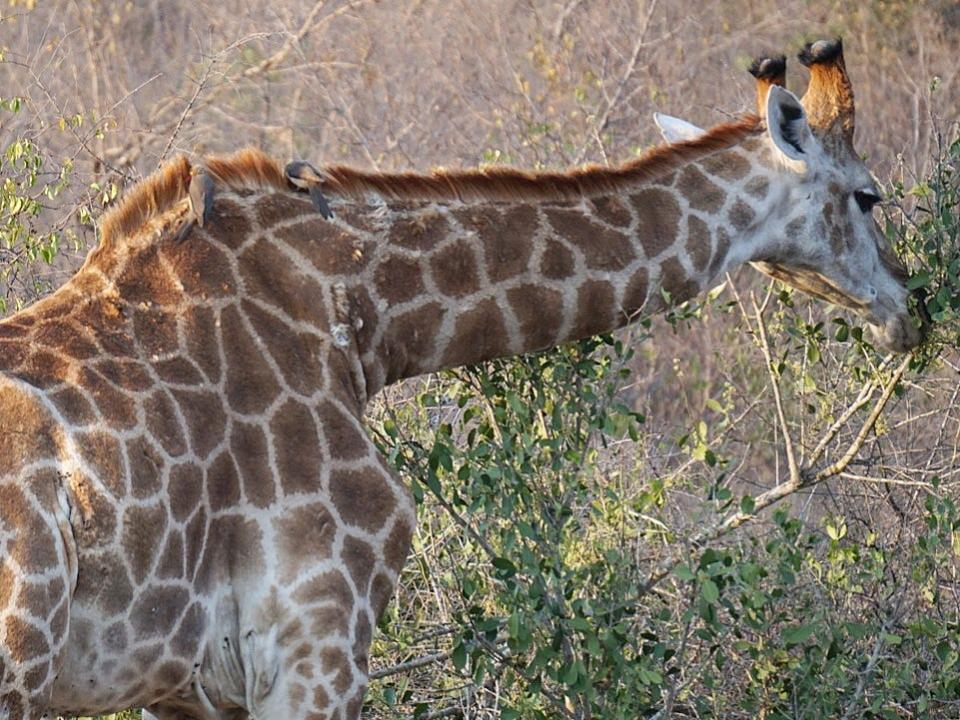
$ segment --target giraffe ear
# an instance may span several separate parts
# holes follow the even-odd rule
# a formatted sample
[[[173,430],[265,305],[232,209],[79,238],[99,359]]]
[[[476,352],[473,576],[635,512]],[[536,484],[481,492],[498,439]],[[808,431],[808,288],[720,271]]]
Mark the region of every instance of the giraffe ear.
[[[706,131],[682,119],[667,115],[658,112],[654,112],[654,120],[665,140],[669,143],[673,143],[694,140],[704,135]]]
[[[766,105],[767,130],[775,146],[789,159],[804,162],[809,161],[816,143],[811,132],[804,109],[799,100],[792,92],[774,84],[769,90]]]

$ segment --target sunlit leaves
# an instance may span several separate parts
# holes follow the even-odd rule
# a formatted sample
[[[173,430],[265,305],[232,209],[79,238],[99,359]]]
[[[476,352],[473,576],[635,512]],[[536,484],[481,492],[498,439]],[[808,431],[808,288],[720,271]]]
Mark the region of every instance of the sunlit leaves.
[[[59,252],[65,235],[73,241],[72,234],[44,221],[42,217],[49,201],[54,200],[68,184],[73,168],[72,163],[65,161],[53,173],[45,165],[45,159],[39,147],[28,139],[21,137],[12,139],[0,153],[0,235],[0,277],[5,281],[17,276],[27,265],[39,261],[51,264]],[[24,101],[15,97],[0,100],[0,112],[19,113]],[[31,298],[20,297],[8,286],[16,307]],[[0,299],[0,312],[7,312],[7,296]]]
[[[913,269],[906,286],[919,297],[919,302],[932,322],[926,345],[926,360],[935,356],[943,344],[956,344],[960,339],[960,184],[957,169],[960,158],[960,135],[951,142],[943,143],[931,176],[907,187],[900,183],[893,184],[894,198],[899,201],[902,212],[888,219],[886,233],[907,255]]]

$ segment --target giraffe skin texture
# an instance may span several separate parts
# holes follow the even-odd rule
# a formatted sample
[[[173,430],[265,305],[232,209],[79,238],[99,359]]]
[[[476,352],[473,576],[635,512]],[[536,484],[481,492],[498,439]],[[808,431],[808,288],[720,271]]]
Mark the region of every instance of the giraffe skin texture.
[[[319,270],[342,263],[346,235],[333,227],[299,247],[276,237],[318,217],[309,200],[281,190],[223,189],[211,220],[181,242],[175,231],[191,218],[188,203],[180,202],[131,238],[100,246],[75,279],[28,311],[0,323],[0,407],[9,421],[0,437],[0,658],[3,709],[12,718],[57,714],[94,714],[147,705],[160,717],[358,717],[367,674],[367,654],[374,625],[391,595],[410,543],[414,519],[411,495],[377,454],[361,426],[362,397],[354,331],[340,328],[345,290]]]
[[[204,223],[197,223],[189,189],[196,171],[181,157],[134,190],[102,224],[102,241],[75,276],[51,296],[0,323],[0,685],[0,714],[16,720],[52,714],[91,715],[140,706],[157,718],[290,718],[358,720],[363,700],[372,631],[393,592],[411,543],[415,520],[413,499],[365,434],[362,417],[367,400],[389,383],[434,370],[547,347],[614,328],[699,294],[730,268],[755,260],[798,273],[782,253],[810,222],[810,209],[783,190],[785,174],[795,172],[754,116],[616,168],[535,174],[510,171],[387,176],[326,167],[323,190],[333,217],[321,217],[308,197],[291,188],[281,166],[255,151],[205,161]],[[841,255],[851,245],[855,220],[836,172],[818,191],[833,198],[821,215],[823,242]],[[821,291],[844,297],[834,284]]]

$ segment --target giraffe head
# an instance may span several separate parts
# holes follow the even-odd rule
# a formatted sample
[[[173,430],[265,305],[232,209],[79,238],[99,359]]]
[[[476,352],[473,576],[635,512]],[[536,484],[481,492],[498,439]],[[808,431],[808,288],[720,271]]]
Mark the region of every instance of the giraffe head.
[[[871,209],[882,198],[870,172],[853,148],[854,116],[853,92],[844,65],[840,40],[807,45],[798,57],[812,72],[808,89],[801,102],[780,83],[767,81],[765,109],[769,139],[779,171],[783,197],[780,226],[784,232],[754,262],[756,268],[812,295],[851,309],[867,321],[878,343],[890,350],[904,352],[918,345],[922,335],[908,309],[907,271],[895,256],[876,223]]]
[[[771,186],[770,200],[759,227],[752,264],[759,270],[809,294],[854,311],[866,320],[880,346],[903,353],[919,344],[922,335],[909,310],[906,270],[889,247],[873,217],[872,208],[882,198],[872,176],[853,148],[854,114],[853,93],[844,65],[840,40],[808,44],[798,57],[812,72],[808,89],[802,100],[784,88],[785,64],[782,58],[760,59],[750,68],[757,80],[758,112],[767,125],[760,157]],[[668,140],[691,139],[696,128],[677,120],[658,117],[657,121]]]

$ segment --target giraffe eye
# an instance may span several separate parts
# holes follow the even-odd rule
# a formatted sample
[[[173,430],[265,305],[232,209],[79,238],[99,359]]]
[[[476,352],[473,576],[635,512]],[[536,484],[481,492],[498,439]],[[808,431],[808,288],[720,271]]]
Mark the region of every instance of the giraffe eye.
[[[854,197],[859,207],[864,213],[869,212],[876,204],[880,202],[881,198],[872,192],[868,191],[854,191]]]

